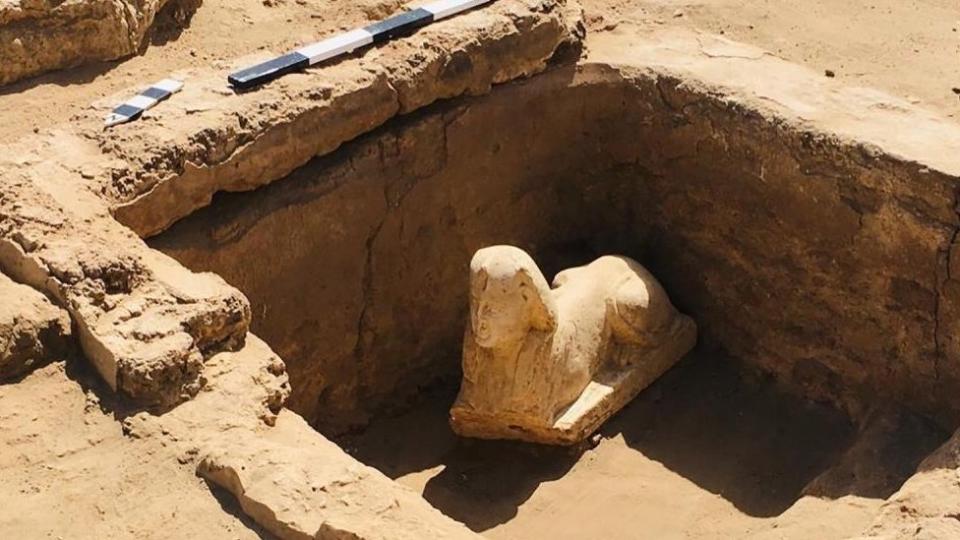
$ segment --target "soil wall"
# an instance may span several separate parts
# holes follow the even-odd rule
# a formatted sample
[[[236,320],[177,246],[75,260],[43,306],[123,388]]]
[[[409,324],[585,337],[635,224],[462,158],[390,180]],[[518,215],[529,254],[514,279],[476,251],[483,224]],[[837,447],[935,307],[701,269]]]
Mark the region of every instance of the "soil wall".
[[[495,243],[512,243],[529,250],[549,274],[603,253],[623,253],[643,261],[660,278],[679,307],[698,321],[703,339],[812,398],[835,401],[855,413],[868,399],[893,399],[952,424],[960,401],[952,391],[960,374],[951,316],[958,298],[949,276],[949,248],[956,234],[955,192],[956,178],[743,105],[660,73],[588,64],[498,88],[488,97],[459,100],[398,119],[327,157],[315,159],[288,178],[251,193],[224,195],[150,242],[195,270],[212,270],[243,291],[253,304],[253,329],[286,360],[294,390],[289,406],[323,429],[334,432],[359,422],[436,377],[457,374],[466,303],[467,264],[474,250]]]

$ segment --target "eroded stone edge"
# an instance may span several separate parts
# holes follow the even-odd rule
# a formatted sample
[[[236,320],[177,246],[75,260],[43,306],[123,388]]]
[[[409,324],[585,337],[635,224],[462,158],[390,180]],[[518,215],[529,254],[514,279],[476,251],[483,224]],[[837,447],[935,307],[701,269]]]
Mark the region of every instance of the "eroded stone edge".
[[[111,388],[121,391],[142,407],[166,409],[197,393],[204,383],[201,376],[204,359],[217,352],[241,346],[249,328],[250,308],[245,296],[215,275],[193,273],[145,245],[139,238],[113,220],[100,201],[81,190],[69,193],[73,208],[66,208],[57,198],[63,187],[52,184],[71,174],[56,164],[45,163],[41,170],[10,170],[0,178],[0,266],[7,275],[46,294],[71,314],[82,350]]]
[[[445,98],[486,93],[497,84],[543,71],[559,49],[577,49],[582,35],[579,5],[571,1],[536,2],[527,0],[510,0],[433,25],[409,38],[393,42],[360,58],[301,74],[292,75],[250,94],[235,96],[224,93],[220,75],[207,72],[191,78],[191,85],[173,102],[165,105],[162,120],[132,124],[97,136],[105,153],[116,158],[97,180],[98,190],[107,198],[117,219],[145,237],[158,233],[177,220],[206,205],[217,191],[248,191],[283,177],[313,157],[331,152],[344,143],[379,126],[398,114],[405,114]],[[220,101],[208,111],[194,111],[197,102]],[[197,124],[196,130],[177,128],[182,120]]]
[[[234,494],[245,513],[267,530],[283,539],[330,539],[347,537],[368,540],[436,538],[440,539],[479,538],[463,525],[443,515],[415,492],[396,483],[379,472],[359,462],[311,428],[303,419],[282,406],[291,389],[282,361],[264,342],[251,335],[241,350],[214,355],[207,363],[206,373],[210,380],[205,392],[160,417],[142,413],[125,420],[125,433],[135,438],[158,437],[167,440],[182,463],[195,465],[198,474]]]
[[[73,342],[69,315],[63,310],[55,306],[45,297],[34,289],[14,282],[4,274],[0,273],[0,335],[0,383],[15,380],[50,362],[64,359],[71,351]]]

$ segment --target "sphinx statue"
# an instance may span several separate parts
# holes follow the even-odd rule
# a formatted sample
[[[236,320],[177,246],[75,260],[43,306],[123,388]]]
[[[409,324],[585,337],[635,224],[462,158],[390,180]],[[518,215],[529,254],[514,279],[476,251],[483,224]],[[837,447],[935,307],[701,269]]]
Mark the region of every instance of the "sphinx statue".
[[[516,439],[539,443],[570,445],[585,440],[603,423],[682,358],[696,343],[696,326],[692,319],[678,312],[657,280],[638,262],[621,256],[604,256],[587,265],[565,270],[556,276],[551,287],[531,257],[521,249],[510,246],[494,246],[477,251],[470,265],[470,313],[463,344],[463,377],[460,392],[450,412],[451,426],[461,436],[494,439]]]

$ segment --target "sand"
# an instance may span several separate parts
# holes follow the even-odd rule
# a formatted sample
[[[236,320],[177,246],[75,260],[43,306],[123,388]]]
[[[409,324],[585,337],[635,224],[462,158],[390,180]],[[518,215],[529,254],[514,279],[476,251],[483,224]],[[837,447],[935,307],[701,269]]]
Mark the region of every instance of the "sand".
[[[960,6],[953,0],[812,0],[801,2],[782,0],[712,0],[695,3],[673,0],[585,0],[591,32],[613,31],[618,25],[677,25],[725,35],[730,39],[758,45],[783,58],[824,71],[831,70],[837,78],[853,85],[874,86],[954,118],[960,118],[960,96],[951,89],[960,87]],[[124,61],[100,63],[41,76],[0,88],[0,118],[5,119],[0,142],[14,140],[33,130],[53,127],[66,121],[102,97],[149,84],[179,70],[199,65],[222,65],[227,60],[262,51],[279,52],[315,41],[318,37],[380,17],[401,5],[402,1],[374,0],[351,1],[309,0],[268,2],[260,0],[206,0],[184,30],[166,29],[142,55]]]
[[[843,538],[856,535],[870,524],[881,503],[907,476],[888,478],[882,491],[804,495],[809,484],[835,466],[843,467],[843,454],[858,439],[853,427],[833,410],[789,399],[764,382],[742,382],[727,365],[699,357],[670,374],[605,427],[599,445],[582,453],[512,444],[458,441],[446,427],[446,408],[454,397],[447,387],[402,416],[377,422],[365,434],[342,441],[357,457],[420,492],[435,506],[490,538]],[[159,440],[143,441],[124,436],[122,422],[89,391],[94,377],[57,361],[15,384],[0,386],[0,421],[5,433],[0,451],[0,474],[7,489],[0,491],[0,529],[12,538],[89,536],[103,538],[255,538],[264,534],[194,474],[191,466],[180,467]],[[688,27],[758,45],[785,59],[810,66],[845,83],[880,88],[955,119],[960,116],[960,7],[955,0],[824,0],[798,1],[728,0],[706,2],[586,0],[589,27],[592,32],[630,32],[652,25]],[[221,65],[229,59],[263,50],[280,51],[384,15],[400,2],[207,0],[184,31],[165,31],[141,56],[53,73],[0,88],[1,143],[62,124],[106,95],[141,86],[195,65]],[[944,435],[931,430],[916,438],[922,448],[910,448],[894,457],[920,456]],[[156,530],[157,515],[164,515],[165,529]],[[886,470],[910,471],[900,463]]]
[[[439,387],[416,408],[398,417],[378,420],[365,433],[339,440],[350,453],[424,495],[433,505],[491,539],[714,539],[762,538],[779,539],[841,539],[856,536],[870,525],[885,498],[895,492],[923,457],[947,436],[926,424],[913,428],[910,421],[899,420],[897,429],[862,435],[871,449],[898,448],[878,461],[853,472],[841,458],[862,437],[844,417],[831,409],[784,395],[767,381],[742,380],[728,359],[699,354],[689,357],[606,424],[597,447],[584,451],[512,443],[458,440],[446,424],[446,408],[454,397],[448,387]],[[860,477],[858,481],[826,494],[808,487],[818,476]]]
[[[235,500],[224,491],[212,488],[194,474],[194,465],[177,462],[177,452],[158,438],[140,439],[124,436],[122,414],[115,412],[113,403],[99,401],[96,395],[110,395],[89,368],[78,362],[57,362],[34,372],[16,384],[0,385],[0,425],[4,433],[0,439],[0,537],[14,539],[127,538],[150,539],[179,538],[256,539],[262,531],[240,512]]]
[[[620,24],[633,25],[680,26],[723,35],[732,40],[756,45],[783,59],[806,65],[826,75],[828,71],[845,84],[878,88],[953,118],[960,118],[960,6],[955,0],[715,0],[694,1],[673,0],[589,0],[584,3],[593,29],[612,30]]]

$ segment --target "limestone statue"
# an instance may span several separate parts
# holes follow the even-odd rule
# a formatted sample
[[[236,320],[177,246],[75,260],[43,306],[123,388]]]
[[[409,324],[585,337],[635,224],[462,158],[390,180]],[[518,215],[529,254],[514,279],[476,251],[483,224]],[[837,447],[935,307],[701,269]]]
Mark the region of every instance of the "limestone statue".
[[[450,413],[452,427],[460,436],[515,439],[551,444],[573,444],[583,440],[695,346],[697,325],[674,307],[663,288],[642,265],[626,257],[604,256],[585,266],[564,270],[554,278],[552,289],[532,258],[523,250],[510,246],[495,246],[479,250],[472,259],[470,270],[470,315],[465,334],[463,352],[463,378],[460,393]]]

